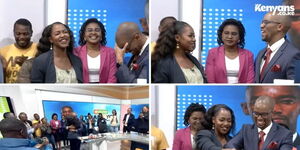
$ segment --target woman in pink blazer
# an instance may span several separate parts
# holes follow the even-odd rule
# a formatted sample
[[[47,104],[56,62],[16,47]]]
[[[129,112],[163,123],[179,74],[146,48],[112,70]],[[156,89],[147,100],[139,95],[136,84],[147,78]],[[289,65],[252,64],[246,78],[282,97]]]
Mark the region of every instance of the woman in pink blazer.
[[[209,51],[206,62],[205,71],[207,77],[208,83],[254,83],[254,65],[253,54],[249,50],[243,49],[245,42],[244,35],[245,37],[245,31],[244,27],[240,21],[233,19],[226,19],[221,25],[218,30],[218,41],[219,47],[213,48]]]
[[[187,126],[186,128],[178,130],[175,135],[173,143],[173,150],[192,150],[196,148],[196,144],[194,140],[197,133],[199,131],[203,128],[201,124],[201,123],[204,119],[204,116],[206,112],[206,110],[204,106],[197,103],[193,103],[189,105],[185,113],[184,118],[184,125]]]
[[[95,18],[92,18],[85,21],[81,27],[80,32],[79,46],[74,50],[74,54],[78,56],[82,60],[83,76],[83,83],[116,83],[116,79],[115,74],[117,69],[116,66],[116,57],[113,49],[105,46],[106,44],[106,31],[102,23]]]

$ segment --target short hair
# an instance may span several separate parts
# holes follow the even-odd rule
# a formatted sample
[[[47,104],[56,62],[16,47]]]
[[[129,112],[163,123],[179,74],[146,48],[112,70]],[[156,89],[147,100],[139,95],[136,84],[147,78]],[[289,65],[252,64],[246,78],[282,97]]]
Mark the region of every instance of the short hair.
[[[24,132],[27,132],[26,127],[23,122],[15,118],[5,118],[7,119],[3,119],[0,123],[0,130],[3,135],[3,137],[6,133],[15,132],[21,132],[19,131],[24,130]]]
[[[9,114],[13,113],[12,114],[14,113],[10,112],[5,112],[3,115],[3,117],[4,119],[9,118]]]
[[[203,113],[204,114],[206,113],[206,109],[205,108],[202,104],[196,103],[191,103],[187,108],[184,115],[184,125],[187,126],[189,125],[188,121],[193,112],[194,112],[198,111]]]
[[[264,87],[262,86],[248,86],[246,89],[246,101],[250,100],[249,101],[249,103],[254,104],[254,102],[251,102],[251,96],[250,98],[251,90],[252,90],[257,87]],[[296,100],[300,101],[300,87],[298,86],[283,86],[287,88],[291,88],[295,91],[292,92],[296,95]]]
[[[104,25],[103,26],[102,22],[99,21],[95,18],[91,18],[87,20],[83,23],[79,32],[79,40],[78,44],[82,46],[82,45],[86,44],[86,41],[84,40],[84,36],[87,25],[91,23],[95,23],[100,27],[102,40],[100,42],[101,45],[104,46],[105,46],[107,42],[106,39],[106,31]]]
[[[15,31],[16,25],[18,24],[19,25],[28,26],[30,30],[31,34],[33,32],[32,27],[32,25],[30,21],[24,18],[21,18],[17,20],[14,24],[13,30]]]
[[[63,106],[61,110],[65,109],[66,108],[72,109],[71,110],[73,113],[73,108],[70,106]]]
[[[20,120],[21,115],[26,115],[26,116],[28,115],[24,112],[20,112],[22,113],[19,113],[18,117]]]
[[[219,28],[217,32],[218,37],[217,40],[218,44],[221,45],[223,44],[222,37],[222,33],[225,27],[225,26],[229,25],[233,25],[237,27],[238,28],[240,40],[238,44],[240,48],[244,48],[245,42],[245,33],[246,35],[245,29],[242,23],[241,22],[241,21],[234,19],[225,19],[227,20],[223,21]]]
[[[215,117],[221,109],[224,109],[230,112],[231,114],[231,123],[232,125],[230,131],[229,129],[229,133],[230,133],[234,134],[235,130],[235,116],[233,110],[231,108],[224,104],[216,104],[218,105],[214,105],[210,108],[208,110],[205,115],[205,119],[202,123],[203,127],[208,130],[211,130],[213,126],[213,121],[212,123],[213,117]]]
[[[58,117],[59,116],[55,113],[53,113],[51,117],[53,120],[54,116],[56,116]]]

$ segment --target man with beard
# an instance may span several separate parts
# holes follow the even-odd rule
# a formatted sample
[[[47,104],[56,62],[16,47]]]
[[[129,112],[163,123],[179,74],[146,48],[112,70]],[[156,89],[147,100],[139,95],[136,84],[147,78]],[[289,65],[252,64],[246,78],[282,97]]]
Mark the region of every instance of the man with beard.
[[[225,147],[227,148],[231,148],[249,150],[262,150],[269,149],[292,150],[292,134],[289,130],[284,127],[279,125],[272,121],[273,110],[275,105],[273,98],[268,96],[259,96],[255,101],[253,105],[252,117],[255,124],[249,125],[244,125],[237,135],[228,142]]]
[[[287,79],[294,80],[295,76],[295,62],[300,59],[300,51],[291,44],[285,37],[291,25],[291,19],[287,16],[282,16],[276,13],[273,16],[273,11],[265,15],[260,26],[261,28],[262,40],[267,43],[267,47],[260,51],[256,57],[255,66],[255,83],[273,83],[275,79]]]
[[[246,91],[246,103],[242,103],[243,110],[246,115],[252,114],[255,101],[259,96],[267,96],[272,97],[273,101],[274,99],[275,104],[272,117],[273,121],[288,128],[293,134],[293,146],[296,146],[295,147],[300,145],[300,137],[296,130],[297,128],[297,122],[298,116],[300,113],[300,88],[297,86],[249,86]]]
[[[4,47],[0,49],[0,54],[4,59],[6,63],[6,65],[2,67],[7,68],[4,70],[5,74],[5,82],[8,83],[14,83],[16,82],[19,71],[23,63],[28,59],[34,57],[37,51],[37,47],[35,43],[31,42],[32,32],[33,34],[32,26],[30,22],[26,19],[21,18],[16,21],[14,25],[13,32],[14,30],[15,43]]]

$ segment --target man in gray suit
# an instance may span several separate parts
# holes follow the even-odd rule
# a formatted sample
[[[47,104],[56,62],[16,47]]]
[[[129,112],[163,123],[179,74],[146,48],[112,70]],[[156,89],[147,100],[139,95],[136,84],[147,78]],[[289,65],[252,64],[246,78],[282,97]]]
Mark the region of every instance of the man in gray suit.
[[[271,11],[265,15],[260,26],[261,28],[262,40],[267,43],[267,47],[260,51],[256,57],[255,66],[255,83],[273,83],[275,79],[289,79],[294,80],[295,76],[295,61],[300,59],[300,51],[296,48],[285,38],[287,33],[290,28],[291,24],[290,18],[287,16],[282,16],[277,13],[273,15]]]
[[[289,130],[282,126],[281,126],[274,122],[272,122],[272,115],[273,109],[275,104],[273,98],[266,96],[260,96],[255,102],[253,108],[252,117],[254,121],[254,125],[244,125],[237,135],[227,143],[226,147],[231,148],[249,150],[263,150],[267,149],[278,150],[292,150],[292,134]]]

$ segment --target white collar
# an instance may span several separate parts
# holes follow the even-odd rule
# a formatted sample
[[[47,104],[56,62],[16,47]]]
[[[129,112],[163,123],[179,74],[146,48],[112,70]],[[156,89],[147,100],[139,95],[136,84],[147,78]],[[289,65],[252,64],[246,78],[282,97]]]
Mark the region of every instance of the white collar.
[[[286,39],[282,38],[270,46],[269,44],[268,47],[269,48],[270,48],[272,52],[273,53],[277,51],[282,45],[285,41],[285,40]]]
[[[298,134],[297,133],[296,131],[293,135],[293,143],[295,141]]]
[[[150,41],[150,40],[147,36],[147,39],[142,48],[139,54],[139,56],[142,55],[143,52],[149,43]]]
[[[258,134],[261,130],[262,131],[264,132],[266,136],[265,137],[267,136],[272,126],[272,122],[271,121],[270,125],[263,130],[259,128],[258,129]]]

